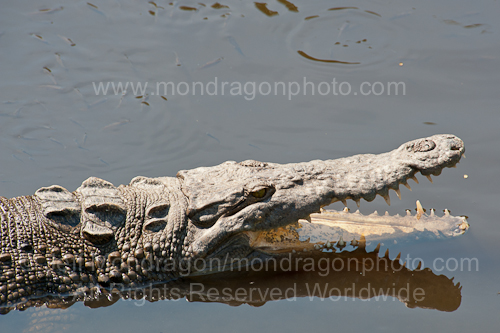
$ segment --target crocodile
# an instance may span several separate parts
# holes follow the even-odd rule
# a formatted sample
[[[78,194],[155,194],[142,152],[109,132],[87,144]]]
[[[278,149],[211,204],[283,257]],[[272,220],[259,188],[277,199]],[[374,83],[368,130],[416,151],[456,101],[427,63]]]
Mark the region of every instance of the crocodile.
[[[361,199],[372,202],[378,194],[390,204],[389,190],[394,190],[400,198],[400,184],[411,189],[407,182],[418,172],[432,180],[431,175],[439,175],[445,167],[455,167],[465,152],[463,141],[454,135],[442,134],[410,141],[389,152],[380,154],[363,154],[339,159],[285,164],[270,163],[251,160],[240,162],[229,161],[216,166],[179,171],[175,177],[150,178],[139,176],[131,180],[130,184],[117,186],[92,176],[73,192],[57,185],[41,188],[32,195],[8,199],[0,196],[0,312],[4,313],[29,301],[51,296],[86,294],[97,288],[106,288],[118,283],[133,289],[145,284],[172,281],[184,276],[195,276],[227,270],[227,258],[249,263],[249,259],[277,256],[284,251],[295,252],[306,243],[312,244],[311,238],[303,242],[304,233],[315,233],[305,227],[309,224],[333,228],[339,225],[349,225],[355,229],[346,232],[347,237],[354,237],[349,246],[355,248],[370,227],[378,234],[399,237],[402,232],[413,236],[428,232],[429,226],[436,225],[434,234],[452,236],[462,234],[469,227],[464,218],[454,218],[447,214],[443,217],[429,216],[422,218],[422,209],[413,217],[385,217],[343,212],[333,213],[324,212],[322,208],[338,201],[354,200],[359,205]],[[317,239],[309,250],[332,249],[331,242]],[[347,245],[341,235],[335,244],[340,251]],[[215,268],[197,264],[209,261],[222,263]],[[424,227],[416,227],[415,221],[426,220]],[[325,230],[315,228],[316,234],[325,234]]]

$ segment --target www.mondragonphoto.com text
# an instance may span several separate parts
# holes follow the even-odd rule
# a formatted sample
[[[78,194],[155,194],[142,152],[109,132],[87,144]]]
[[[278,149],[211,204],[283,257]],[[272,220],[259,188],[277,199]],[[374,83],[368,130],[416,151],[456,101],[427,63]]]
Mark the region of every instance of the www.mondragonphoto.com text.
[[[92,82],[95,95],[101,96],[114,95],[124,95],[131,93],[136,96],[154,95],[167,97],[172,96],[240,96],[249,101],[253,100],[258,96],[283,96],[290,100],[297,96],[354,96],[358,95],[367,96],[406,96],[406,82],[370,82],[366,81],[359,84],[355,84],[345,81],[337,81],[335,77],[330,81],[324,81],[318,82],[310,81],[305,77],[295,81],[260,82],[252,81],[241,82],[237,81],[223,81],[216,77],[212,80],[207,82],[164,81],[154,83],[150,82],[128,81]]]

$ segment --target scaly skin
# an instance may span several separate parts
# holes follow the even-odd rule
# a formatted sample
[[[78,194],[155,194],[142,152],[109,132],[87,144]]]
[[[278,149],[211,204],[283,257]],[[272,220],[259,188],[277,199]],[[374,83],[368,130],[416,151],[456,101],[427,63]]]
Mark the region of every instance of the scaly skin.
[[[418,172],[427,175],[439,175],[444,167],[454,167],[464,153],[463,141],[452,135],[437,135],[409,142],[390,152],[377,155],[367,154],[332,160],[279,165],[254,161],[226,162],[217,166],[180,171],[175,178],[167,177],[155,178],[135,177],[130,184],[117,187],[108,182],[91,176],[73,193],[59,186],[41,188],[32,196],[0,200],[1,231],[0,278],[0,306],[10,307],[17,303],[49,294],[64,294],[89,291],[92,286],[107,286],[112,282],[123,283],[133,288],[145,283],[170,280],[179,276],[181,271],[197,274],[202,273],[193,265],[198,260],[263,257],[263,253],[250,245],[250,233],[264,232],[296,223],[300,219],[306,219],[330,203],[347,199],[372,201],[378,193],[388,201],[388,189],[398,190],[399,184],[405,184]]]

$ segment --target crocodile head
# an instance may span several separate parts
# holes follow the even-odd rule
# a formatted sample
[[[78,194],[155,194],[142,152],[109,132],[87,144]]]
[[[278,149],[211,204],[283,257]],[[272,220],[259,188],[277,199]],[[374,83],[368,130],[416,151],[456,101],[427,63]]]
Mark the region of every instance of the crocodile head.
[[[419,172],[426,176],[439,175],[444,167],[454,167],[464,153],[464,144],[458,137],[451,135],[435,135],[430,137],[407,142],[391,152],[376,155],[366,154],[333,160],[317,160],[304,163],[282,164],[267,163],[250,160],[238,163],[230,161],[213,167],[203,167],[179,172],[177,176],[180,181],[182,191],[187,198],[188,204],[186,215],[189,223],[186,238],[188,246],[186,253],[188,257],[199,258],[250,257],[256,250],[249,245],[249,234],[296,223],[300,219],[305,219],[325,206],[337,201],[354,200],[359,204],[360,199],[371,201],[379,194],[389,203],[389,189],[394,189],[399,197],[399,184],[409,187],[406,180],[415,179],[415,174]]]

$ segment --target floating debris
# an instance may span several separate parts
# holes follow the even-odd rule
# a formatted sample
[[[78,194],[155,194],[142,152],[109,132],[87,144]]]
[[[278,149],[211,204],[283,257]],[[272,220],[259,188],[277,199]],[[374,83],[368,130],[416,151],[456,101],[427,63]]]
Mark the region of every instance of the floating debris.
[[[222,57],[220,57],[212,61],[208,62],[199,68],[200,69],[204,69],[212,66],[217,64],[225,58]]]
[[[280,3],[286,6],[289,11],[295,12],[299,12],[297,7],[295,5],[288,1],[284,0],[276,0]]]
[[[336,7],[328,9],[328,11],[344,10],[349,9],[360,9],[357,7]]]
[[[313,57],[300,50],[298,50],[297,53],[307,59],[315,61],[327,63],[346,64],[352,65],[353,64],[360,64],[360,62],[350,62],[335,60],[320,59],[316,58]]]
[[[128,119],[123,119],[123,120],[116,122],[110,124],[102,128],[104,129],[101,130],[107,130],[112,129],[119,126],[129,123],[131,121]]]
[[[177,52],[174,52],[174,53],[176,57],[176,66],[181,66],[181,63],[178,55]]]
[[[365,12],[371,14],[375,15],[379,17],[381,17],[381,15],[375,12],[369,10],[365,10]]]
[[[40,35],[32,33],[32,34],[29,35],[36,39],[45,43],[47,43],[47,41]]]
[[[149,1],[148,3],[152,5],[156,8],[160,9],[164,9],[164,7],[159,6],[153,1]]]
[[[37,12],[31,13],[34,14],[38,14],[42,13],[45,14],[49,14],[63,10],[65,8],[62,6],[60,7],[51,9],[49,8],[41,9]]]
[[[215,9],[229,8],[228,6],[220,4],[221,3],[215,2],[217,3],[214,3],[211,7]]]
[[[180,6],[179,8],[180,10],[189,11],[197,11],[198,9],[194,7],[186,6]]]
[[[61,56],[59,53],[55,53],[56,60],[57,62],[62,68],[66,69],[62,61]]]
[[[472,28],[476,28],[484,25],[482,24],[470,24],[472,25],[467,25],[463,27],[468,29]]]
[[[276,11],[269,10],[266,3],[260,3],[256,2],[254,3],[256,8],[266,15],[270,17],[275,16],[280,14]]]
[[[71,39],[61,35],[58,35],[59,37],[71,46],[75,46],[76,45]]]

